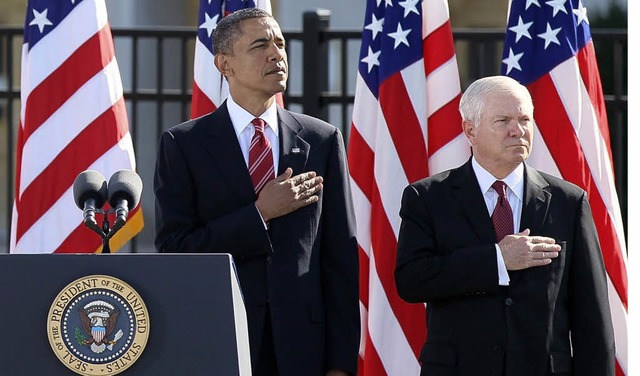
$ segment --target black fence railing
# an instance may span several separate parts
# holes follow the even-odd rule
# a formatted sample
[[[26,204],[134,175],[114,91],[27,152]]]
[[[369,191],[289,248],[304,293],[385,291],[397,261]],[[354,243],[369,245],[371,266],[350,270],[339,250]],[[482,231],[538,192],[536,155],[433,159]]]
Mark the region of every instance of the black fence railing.
[[[125,247],[127,252],[153,252],[154,220],[152,183],[155,160],[156,142],[163,130],[189,118],[190,111],[195,33],[194,28],[164,28],[160,29],[113,29],[118,63],[122,77],[138,169],[144,184],[142,203],[145,220],[145,229]],[[329,14],[319,11],[304,14],[302,32],[285,32],[290,66],[289,86],[284,94],[284,103],[288,108],[327,120],[341,129],[348,139],[353,104],[361,33],[357,31],[341,31],[329,30]],[[19,71],[22,40],[22,28],[0,28],[0,253],[7,252],[9,239],[14,183],[16,130],[19,123],[20,100]],[[627,96],[626,92],[627,70],[626,64],[627,42],[627,30],[597,30],[592,30],[597,52],[601,45],[609,52],[607,56],[599,56],[609,120],[616,183],[626,228],[627,204]],[[474,79],[487,75],[499,74],[504,30],[453,29],[454,37],[463,90]]]

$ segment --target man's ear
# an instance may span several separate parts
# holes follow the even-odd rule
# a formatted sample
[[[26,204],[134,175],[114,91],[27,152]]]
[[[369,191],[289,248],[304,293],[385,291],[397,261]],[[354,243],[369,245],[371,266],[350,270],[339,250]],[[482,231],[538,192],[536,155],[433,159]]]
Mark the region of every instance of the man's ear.
[[[214,56],[214,64],[223,76],[227,77],[231,75],[232,75],[233,71],[231,67],[227,56],[223,54],[218,54]]]
[[[475,142],[476,130],[477,132],[476,126],[472,123],[468,121],[464,120],[462,123],[463,132],[465,135],[470,145],[473,145]]]

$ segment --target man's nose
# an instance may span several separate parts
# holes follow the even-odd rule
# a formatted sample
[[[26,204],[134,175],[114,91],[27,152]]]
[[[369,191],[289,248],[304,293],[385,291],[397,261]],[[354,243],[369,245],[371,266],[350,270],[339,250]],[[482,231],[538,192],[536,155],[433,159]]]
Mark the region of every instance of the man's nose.
[[[272,61],[279,61],[284,60],[286,56],[286,52],[285,49],[274,44],[270,47],[269,56],[269,60]]]
[[[509,132],[510,136],[515,137],[523,137],[526,132],[525,130],[527,126],[525,123],[516,119],[516,120],[511,121],[509,124]]]

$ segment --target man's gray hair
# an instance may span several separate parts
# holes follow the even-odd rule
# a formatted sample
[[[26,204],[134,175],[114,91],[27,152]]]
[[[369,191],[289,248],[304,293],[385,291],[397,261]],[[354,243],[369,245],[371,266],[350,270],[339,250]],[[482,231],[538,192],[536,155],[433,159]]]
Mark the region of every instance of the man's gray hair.
[[[248,19],[268,17],[266,18],[273,18],[269,13],[262,9],[253,7],[254,8],[247,8],[236,11],[224,17],[218,24],[213,34],[213,49],[214,55],[218,54],[233,55],[233,46],[243,34],[241,26],[241,22]]]
[[[466,90],[461,97],[459,105],[459,111],[463,121],[467,121],[477,126],[479,126],[484,110],[484,99],[487,94],[495,91],[520,92],[528,98],[530,103],[532,103],[531,96],[526,87],[522,85],[517,81],[507,76],[488,76],[474,81]]]

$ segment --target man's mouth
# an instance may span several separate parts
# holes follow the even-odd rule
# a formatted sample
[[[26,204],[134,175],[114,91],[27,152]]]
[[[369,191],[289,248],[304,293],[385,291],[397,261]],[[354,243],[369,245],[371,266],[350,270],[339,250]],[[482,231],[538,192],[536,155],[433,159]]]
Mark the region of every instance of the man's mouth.
[[[283,67],[279,67],[279,66],[267,72],[267,74],[278,74],[282,73],[282,74],[286,73],[285,69]]]

